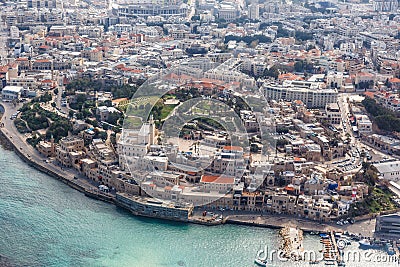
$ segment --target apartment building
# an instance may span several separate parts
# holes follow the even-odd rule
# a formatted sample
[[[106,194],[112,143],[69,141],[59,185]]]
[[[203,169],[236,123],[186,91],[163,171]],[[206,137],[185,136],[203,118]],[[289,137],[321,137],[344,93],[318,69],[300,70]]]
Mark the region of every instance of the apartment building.
[[[2,90],[1,92],[3,101],[9,101],[18,100],[21,96],[21,92],[22,94],[23,87],[17,86],[5,86]]]
[[[299,81],[284,81],[283,84],[277,84],[265,83],[263,86],[265,97],[269,100],[274,100],[278,101],[281,100],[292,101],[299,100],[303,102],[308,108],[325,108],[328,103],[337,103],[337,97],[338,93],[337,89],[325,89],[322,87],[322,83],[317,82]]]
[[[341,114],[339,106],[337,103],[328,103],[326,106],[325,110],[328,121],[331,124],[340,124],[341,122]]]
[[[182,17],[186,16],[188,11],[188,6],[181,0],[155,0],[157,1],[149,0],[145,0],[141,1],[137,1],[129,2],[129,4],[119,4],[119,5],[116,11],[119,17],[144,17],[146,18],[150,16],[161,16],[165,18],[173,16]]]
[[[394,213],[396,214],[381,215],[377,217],[375,228],[375,236],[382,238],[393,240],[398,240],[400,237],[400,226],[398,222],[400,221],[400,214],[398,213]]]
[[[382,135],[374,134],[370,135],[366,135],[366,141],[367,141],[374,146],[382,150],[386,150],[390,153],[394,153],[395,154],[400,155],[400,140],[398,139]]]
[[[372,123],[367,115],[357,115],[356,118],[357,127],[359,132],[367,134],[372,132]]]

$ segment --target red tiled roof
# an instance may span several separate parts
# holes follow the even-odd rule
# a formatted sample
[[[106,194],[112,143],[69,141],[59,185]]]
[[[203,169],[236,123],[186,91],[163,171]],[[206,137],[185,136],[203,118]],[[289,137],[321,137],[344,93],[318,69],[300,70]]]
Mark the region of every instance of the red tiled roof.
[[[0,66],[0,73],[7,73],[9,68],[7,67],[9,66]]]
[[[34,62],[39,63],[48,63],[51,61],[47,59],[39,59]]]
[[[239,146],[225,146],[224,145],[223,150],[229,150],[234,151],[232,150],[237,151],[243,151],[243,148]]]
[[[203,175],[200,182],[207,183],[225,184],[233,184],[234,182],[234,177],[222,176],[207,175]]]
[[[373,99],[374,97],[374,93],[372,92],[366,92],[363,94]]]

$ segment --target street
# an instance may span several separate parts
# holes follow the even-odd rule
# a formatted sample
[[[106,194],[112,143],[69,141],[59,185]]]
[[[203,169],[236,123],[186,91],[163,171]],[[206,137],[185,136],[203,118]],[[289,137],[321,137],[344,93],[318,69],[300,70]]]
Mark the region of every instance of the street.
[[[4,103],[3,101],[2,105],[4,106],[5,111],[2,118],[1,117],[0,125],[4,125],[1,129],[2,132],[12,140],[12,142],[18,150],[29,158],[29,160],[40,166],[53,172],[58,174],[64,178],[77,185],[84,188],[89,191],[99,192],[97,186],[93,181],[90,181],[76,170],[71,168],[66,168],[59,166],[55,163],[57,161],[51,161],[44,157],[25,140],[24,136],[19,133],[14,124],[14,120],[10,119],[11,115],[15,113],[22,104],[18,104],[15,106],[11,103]],[[78,179],[73,178],[77,177]]]

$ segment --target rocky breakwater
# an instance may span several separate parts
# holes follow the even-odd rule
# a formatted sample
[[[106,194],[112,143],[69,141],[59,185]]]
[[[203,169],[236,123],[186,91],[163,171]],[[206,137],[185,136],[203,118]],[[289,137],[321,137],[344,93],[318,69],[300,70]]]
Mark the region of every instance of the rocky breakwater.
[[[12,144],[11,145],[7,138],[0,134],[0,146],[7,150],[11,150],[13,149]],[[0,117],[1,119],[4,113],[4,108],[0,103]],[[2,123],[0,123],[0,128],[4,127],[4,124]]]
[[[289,260],[296,261],[302,260],[303,258],[304,247],[303,246],[303,232],[302,230],[298,228],[291,227],[285,226],[287,227],[282,228],[279,233],[282,238],[280,249],[283,253],[282,255]]]

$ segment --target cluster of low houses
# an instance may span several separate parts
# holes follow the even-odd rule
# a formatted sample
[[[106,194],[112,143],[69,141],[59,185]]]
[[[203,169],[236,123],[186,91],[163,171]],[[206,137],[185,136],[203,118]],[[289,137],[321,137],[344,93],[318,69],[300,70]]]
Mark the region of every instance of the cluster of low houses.
[[[88,178],[114,189],[119,193],[132,196],[153,197],[157,199],[169,200],[185,204],[190,203],[195,206],[202,205],[211,208],[219,208],[241,210],[248,210],[281,214],[290,214],[317,220],[326,221],[336,217],[345,215],[351,202],[361,200],[368,192],[368,187],[361,183],[352,182],[345,186],[346,181],[349,177],[337,171],[331,170],[325,171],[313,162],[300,157],[273,162],[258,176],[252,172],[260,162],[253,162],[241,147],[234,147],[225,145],[221,147],[221,153],[212,158],[212,164],[205,170],[196,168],[183,160],[179,161],[182,156],[176,147],[164,148],[156,144],[154,126],[151,122],[143,125],[141,130],[137,131],[129,130],[126,137],[120,137],[118,144],[118,153],[108,146],[100,139],[94,139],[89,146],[85,147],[83,138],[76,136],[65,137],[58,143],[41,141],[36,148],[45,156],[54,157],[60,166],[75,168]],[[244,158],[248,162],[250,169],[243,178],[237,175]],[[176,161],[182,165],[170,164],[168,158],[162,155],[166,148],[173,152]],[[256,190],[247,190],[253,179],[259,179],[260,187]],[[278,185],[283,178],[283,186]]]

